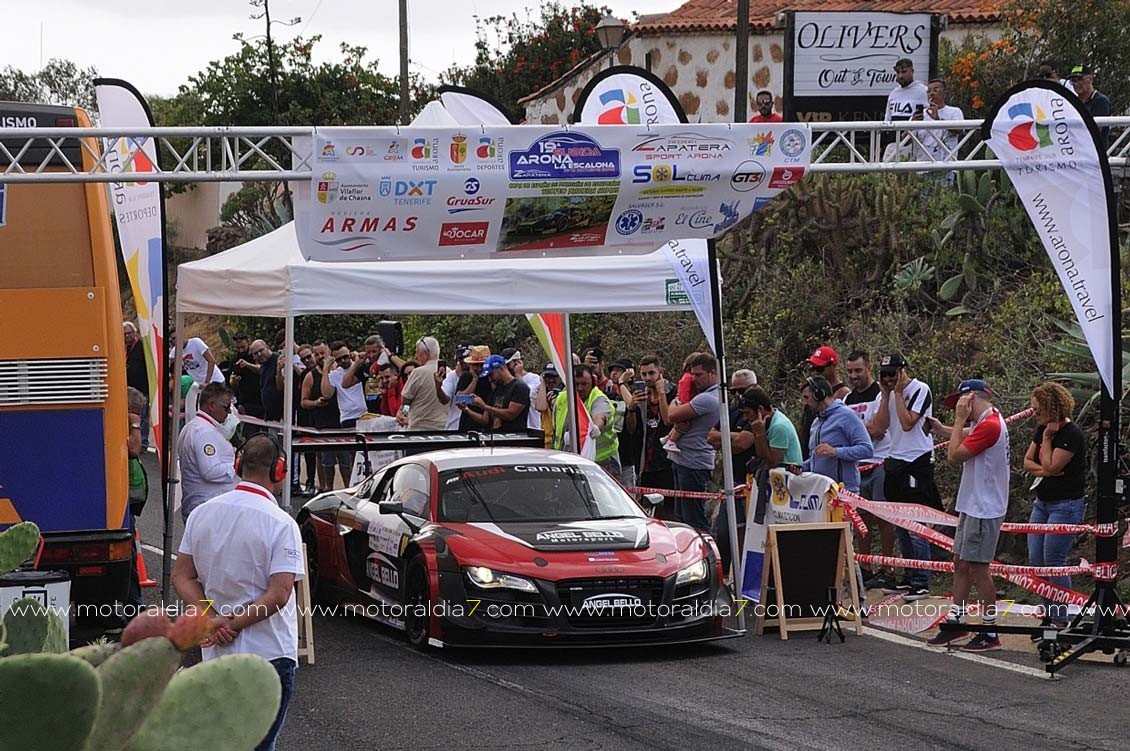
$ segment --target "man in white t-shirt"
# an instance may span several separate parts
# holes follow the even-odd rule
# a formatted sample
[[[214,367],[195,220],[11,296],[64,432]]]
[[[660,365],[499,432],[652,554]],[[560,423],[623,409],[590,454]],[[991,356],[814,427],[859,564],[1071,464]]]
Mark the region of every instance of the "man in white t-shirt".
[[[913,61],[908,58],[901,58],[894,66],[896,86],[888,96],[884,119],[889,122],[896,122],[923,119],[923,113],[929,104],[926,85],[916,80]],[[914,155],[913,142],[904,132],[897,140],[891,138],[884,151],[883,161],[906,160]],[[916,131],[914,135],[920,135],[922,131]]]
[[[956,412],[954,426],[937,425],[938,429],[948,429],[947,460],[952,465],[963,465],[956,506],[960,518],[954,536],[954,563],[953,602],[947,619],[950,623],[963,624],[970,603],[969,596],[973,587],[977,588],[978,598],[972,602],[980,609],[983,626],[994,626],[996,622],[996,589],[988,567],[995,555],[1001,527],[1007,511],[1010,473],[1008,429],[1000,413],[991,402],[992,392],[982,379],[970,379],[962,381],[956,392],[946,396],[945,404]],[[990,631],[978,634],[962,648],[967,651],[987,651],[1001,649],[998,634]],[[968,632],[954,629],[943,631],[927,642],[932,646],[948,646],[957,640],[968,636]]]
[[[935,161],[954,161],[957,157],[958,144],[961,131],[945,128],[924,130],[920,140],[931,158]],[[928,105],[924,111],[923,118],[928,121],[955,121],[963,119],[964,115],[960,108],[946,103],[947,86],[942,79],[932,79],[927,86],[928,98]]]
[[[182,368],[194,381],[185,398],[184,409],[186,420],[196,413],[198,406],[198,396],[201,389],[209,383],[216,382],[225,384],[226,380],[213,354],[206,343],[199,338],[194,337],[182,343]],[[170,362],[174,361],[176,347],[172,347],[169,354]],[[175,343],[177,333],[175,328],[170,331],[170,337]]]
[[[893,353],[880,359],[880,385],[883,403],[876,415],[875,428],[887,431],[890,441],[885,467],[884,493],[887,501],[921,504],[942,511],[941,498],[934,478],[933,447],[929,420],[932,416],[932,396],[928,385],[909,376],[907,360],[900,354]],[[900,584],[885,591],[904,594],[906,600],[918,600],[929,596],[929,572],[921,569],[904,570],[904,579]],[[896,533],[904,559],[931,560],[930,542],[898,526]]]
[[[209,607],[219,617],[215,632],[201,646],[204,661],[230,654],[256,654],[270,661],[279,675],[282,686],[281,702],[274,724],[257,749],[273,750],[293,691],[297,657],[298,627],[293,584],[304,576],[301,536],[296,522],[277,505],[273,493],[278,492],[286,478],[286,458],[277,439],[264,433],[250,437],[239,454],[241,482],[232,490],[199,507],[188,520],[171,577],[177,593],[187,606]]]
[[[327,362],[328,374],[321,382],[321,394],[328,399],[336,394],[341,428],[355,428],[358,419],[365,414],[367,410],[363,385],[360,378],[361,369],[365,366],[365,361],[352,353],[346,342],[338,340],[331,343],[332,361]]]
[[[233,393],[225,383],[208,384],[200,393],[199,408],[180,431],[178,439],[178,455],[180,467],[181,516],[186,522],[193,510],[215,497],[232,489],[238,480],[233,468],[235,454],[230,441],[239,423],[237,416],[232,413]]]

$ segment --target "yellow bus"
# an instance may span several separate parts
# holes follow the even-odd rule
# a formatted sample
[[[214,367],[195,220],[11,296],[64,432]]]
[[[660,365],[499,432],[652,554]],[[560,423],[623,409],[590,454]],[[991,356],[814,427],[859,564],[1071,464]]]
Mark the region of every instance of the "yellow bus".
[[[93,183],[0,184],[0,529],[25,519],[37,523],[45,540],[38,568],[69,572],[73,603],[110,604],[127,599],[133,548],[128,518],[127,415],[124,342],[116,256],[106,185]],[[0,102],[0,128],[92,127],[86,111],[67,107]],[[63,159],[39,139],[35,148],[19,157],[22,166],[49,158],[49,171],[60,171]],[[73,164],[92,169],[95,158],[72,139],[62,153]],[[25,141],[17,138],[0,138],[11,154],[18,154]],[[85,139],[90,152],[101,153],[97,139]],[[10,166],[7,156],[0,149],[0,174]]]

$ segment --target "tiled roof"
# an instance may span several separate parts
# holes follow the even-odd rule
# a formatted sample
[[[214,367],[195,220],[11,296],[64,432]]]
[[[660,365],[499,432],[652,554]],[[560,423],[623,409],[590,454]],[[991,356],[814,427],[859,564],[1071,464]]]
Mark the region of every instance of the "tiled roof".
[[[949,22],[957,24],[990,23],[999,21],[999,13],[991,0],[750,0],[750,28],[753,33],[769,31],[776,27],[778,13],[789,10],[824,11],[932,12],[946,15]],[[661,17],[641,17],[641,22],[631,27],[634,32],[642,34],[732,31],[736,29],[737,0],[690,0],[674,11]]]

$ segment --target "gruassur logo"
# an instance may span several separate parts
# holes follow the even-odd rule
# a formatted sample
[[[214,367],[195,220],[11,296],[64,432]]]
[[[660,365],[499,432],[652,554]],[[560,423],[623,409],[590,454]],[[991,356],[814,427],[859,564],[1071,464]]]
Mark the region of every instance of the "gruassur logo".
[[[1046,114],[1040,107],[1029,102],[1022,102],[1009,107],[1008,112],[1009,120],[1015,123],[1008,132],[1008,141],[1011,146],[1019,151],[1031,151],[1041,148],[1051,147],[1053,143],[1051,136]]]
[[[562,131],[549,134],[538,139],[527,149],[514,151],[509,154],[510,179],[519,180],[616,178],[620,176],[620,149],[604,148],[591,137],[583,133]]]

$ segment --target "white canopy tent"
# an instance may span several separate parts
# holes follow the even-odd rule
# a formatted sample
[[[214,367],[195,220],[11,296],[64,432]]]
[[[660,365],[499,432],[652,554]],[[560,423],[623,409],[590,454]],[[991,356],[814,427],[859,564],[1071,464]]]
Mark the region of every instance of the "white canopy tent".
[[[519,257],[497,260],[458,260],[458,265],[440,261],[385,261],[333,263],[306,260],[300,252],[293,221],[268,234],[227,251],[179,267],[177,285],[177,314],[190,313],[282,317],[316,314],[450,314],[454,313],[523,314],[529,311],[588,313],[691,311],[690,304],[670,302],[668,292],[677,277],[662,249],[646,254],[604,256],[591,262],[571,258]]]

